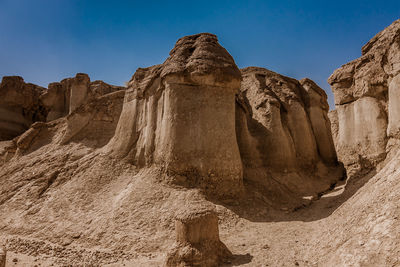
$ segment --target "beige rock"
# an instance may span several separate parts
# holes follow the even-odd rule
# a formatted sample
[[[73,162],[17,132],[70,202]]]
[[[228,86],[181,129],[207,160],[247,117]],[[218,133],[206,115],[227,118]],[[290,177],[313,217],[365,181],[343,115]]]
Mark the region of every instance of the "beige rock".
[[[339,128],[337,140],[337,145],[339,160],[343,162],[346,166],[362,164],[362,166],[354,166],[357,168],[366,168],[366,164],[376,166],[377,163],[385,158],[386,134],[386,130],[387,124],[386,117],[378,100],[372,97],[363,97],[357,101],[341,106],[337,110],[338,114]]]
[[[271,185],[272,181],[278,182],[281,186],[299,194],[314,194],[321,190],[329,188],[330,184],[341,177],[342,167],[338,166],[327,113],[328,109],[327,98],[322,89],[310,80],[306,79],[302,81],[304,87],[296,80],[278,74],[262,68],[251,67],[242,70],[242,76],[241,93],[238,98],[236,126],[239,146],[244,167],[244,178],[263,185],[267,188],[273,188],[278,185]],[[333,174],[328,180],[324,177],[328,168]],[[277,189],[272,191],[282,191]]]
[[[336,70],[327,81],[331,84],[334,94],[338,120],[336,127],[337,131],[336,146],[339,159],[347,166],[353,166],[349,169],[367,169],[375,168],[379,162],[385,159],[387,153],[392,149],[392,145],[387,145],[390,138],[398,138],[400,120],[398,104],[399,97],[400,49],[399,43],[400,33],[400,20],[397,20],[384,30],[379,33],[362,48],[362,56]]]
[[[180,266],[202,266],[206,267],[210,266],[220,266],[221,263],[232,257],[232,253],[228,249],[219,239],[218,218],[214,210],[207,207],[196,207],[185,211],[181,211],[176,217],[175,225],[176,239],[176,243],[167,256],[165,266],[171,267]]]
[[[68,78],[56,83],[50,83],[47,90],[41,96],[41,100],[48,111],[47,121],[51,121],[65,116],[70,114],[82,105],[104,95],[126,89],[123,87],[110,85],[102,81],[98,81],[90,82],[90,79],[88,75],[83,73],[77,73],[74,78]]]
[[[0,246],[0,267],[5,267],[6,265],[6,255],[7,257],[6,248],[4,246]]]
[[[125,92],[124,90],[118,90],[95,98],[91,98],[83,105],[76,109],[66,117],[66,127],[65,132],[60,142],[62,144],[66,144],[72,141],[77,142],[82,142],[91,147],[101,147],[107,144],[114,135],[122,109]]]
[[[110,153],[119,157],[128,157],[136,165],[140,167],[155,165],[164,169],[168,180],[188,186],[196,186],[204,189],[208,192],[215,192],[221,196],[234,195],[242,190],[242,170],[241,161],[235,134],[235,95],[238,91],[240,86],[240,73],[232,58],[224,48],[219,45],[216,36],[211,34],[199,34],[179,39],[169,57],[163,64],[144,69],[138,69],[129,83],[121,116],[117,128],[115,136],[108,145]]]
[[[328,112],[328,117],[330,121],[331,125],[331,127],[332,137],[335,145],[336,151],[337,149],[337,139],[339,130],[339,126],[337,110],[336,109]]]
[[[85,102],[87,98],[89,85],[90,83],[90,79],[88,75],[82,73],[78,73],[75,77],[75,78],[71,80],[70,89],[70,99],[69,114],[70,114],[77,108]]]
[[[66,93],[65,89],[61,83],[50,83],[46,92],[41,95],[41,99],[45,107],[49,110],[46,120],[51,121],[67,115],[68,114],[67,99],[69,103],[68,97]]]
[[[21,134],[28,129],[33,122],[44,120],[47,114],[43,108],[39,98],[40,95],[45,89],[33,84],[25,83],[21,77],[17,76],[4,76],[0,85],[0,140],[9,140]]]
[[[388,117],[387,136],[395,138],[400,139],[400,74],[397,74],[391,81],[389,84],[388,93]],[[400,48],[398,52],[400,55]]]
[[[311,80],[306,78],[299,81],[300,83],[308,93],[309,99],[309,103],[306,109],[309,116],[314,136],[316,141],[317,147],[319,154],[323,161],[331,164],[335,164],[337,162],[337,158],[332,136],[330,120],[329,119],[327,113],[329,110],[329,106],[327,102],[327,96],[324,90],[320,88],[317,84]]]

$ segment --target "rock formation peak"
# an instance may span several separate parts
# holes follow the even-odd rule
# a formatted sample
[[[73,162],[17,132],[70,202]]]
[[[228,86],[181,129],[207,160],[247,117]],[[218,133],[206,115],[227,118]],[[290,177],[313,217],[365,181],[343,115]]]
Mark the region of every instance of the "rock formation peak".
[[[202,33],[181,38],[176,42],[175,47],[171,50],[169,58],[164,62],[161,74],[162,78],[168,75],[179,75],[190,79],[194,82],[216,84],[222,84],[228,82],[235,82],[239,86],[241,74],[232,57],[225,48],[222,47],[218,42],[217,36],[209,33]]]

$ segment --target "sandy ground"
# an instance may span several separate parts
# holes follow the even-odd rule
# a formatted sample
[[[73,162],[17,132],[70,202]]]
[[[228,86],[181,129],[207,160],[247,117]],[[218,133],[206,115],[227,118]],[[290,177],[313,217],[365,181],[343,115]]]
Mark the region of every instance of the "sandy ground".
[[[156,172],[139,172],[129,164],[101,156],[98,152],[83,145],[72,144],[61,149],[48,145],[9,163],[0,169],[0,240],[8,240],[7,266],[162,266],[165,256],[175,241],[173,211],[193,201],[204,201],[197,190],[171,187],[160,182]],[[314,201],[304,200],[309,204],[295,209],[271,205],[271,200],[260,194],[251,185],[247,185],[248,194],[241,200],[231,201],[229,205],[215,202],[220,220],[219,225],[221,239],[234,254],[234,258],[223,266],[400,266],[400,155],[396,155],[383,169],[363,177],[338,183],[335,188]],[[59,172],[54,179],[54,169]]]

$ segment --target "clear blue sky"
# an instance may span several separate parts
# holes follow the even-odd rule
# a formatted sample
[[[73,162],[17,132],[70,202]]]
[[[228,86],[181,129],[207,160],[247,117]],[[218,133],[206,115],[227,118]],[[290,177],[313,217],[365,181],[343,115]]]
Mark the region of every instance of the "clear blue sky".
[[[203,32],[210,32],[218,35],[220,43],[231,53],[239,67],[254,66],[264,67],[282,74],[299,79],[305,77],[311,78],[327,91],[331,108],[333,103],[332,94],[326,80],[334,70],[347,62],[360,56],[361,46],[381,30],[400,17],[400,0],[362,1],[306,1],[239,1],[235,0],[227,1],[125,1],[27,0],[0,0],[0,76],[9,75],[19,75],[24,77],[25,81],[45,86],[49,83],[73,76],[78,72],[88,73],[93,81],[99,79],[112,84],[120,85],[127,81],[138,67],[145,67],[163,62],[177,39],[183,36]]]

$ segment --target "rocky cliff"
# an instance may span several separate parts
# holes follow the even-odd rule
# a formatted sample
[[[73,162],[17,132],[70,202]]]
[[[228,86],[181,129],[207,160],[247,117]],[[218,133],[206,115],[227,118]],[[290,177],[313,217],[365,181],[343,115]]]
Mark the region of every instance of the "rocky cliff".
[[[323,266],[369,264],[395,266],[400,263],[398,229],[399,160],[394,155],[398,136],[396,115],[398,78],[399,25],[398,21],[365,45],[362,58],[343,66],[329,78],[335,93],[336,109],[328,115],[327,95],[310,79],[296,80],[262,68],[252,67],[239,70],[230,54],[219,44],[216,36],[206,33],[183,37],[177,41],[167,60],[163,64],[138,69],[129,82],[127,88],[112,86],[99,81],[91,82],[87,74],[81,74],[49,85],[48,89],[24,83],[21,77],[3,77],[0,105],[0,133],[4,133],[0,142],[0,244],[6,243],[7,255],[30,256],[22,264],[95,265],[162,266],[191,265],[214,266],[219,264],[256,266],[267,265]],[[335,147],[351,178],[358,173],[360,179],[341,181],[343,168],[336,155]],[[375,177],[372,171],[366,176],[361,177],[379,164],[389,163]]]
[[[170,56],[163,64],[137,70],[129,83],[125,97],[124,106],[115,136],[107,146],[108,150],[112,155],[129,159],[133,164],[141,168],[145,167],[156,166],[163,170],[165,180],[182,185],[201,188],[208,194],[225,198],[236,196],[243,191],[243,179],[254,182],[270,191],[295,192],[296,196],[313,195],[325,190],[342,177],[343,170],[337,161],[327,116],[328,107],[325,92],[309,79],[298,81],[261,68],[247,68],[240,72],[230,54],[219,45],[216,36],[209,34],[199,34],[181,38],[170,52]]]
[[[262,68],[250,67],[242,70],[242,78],[241,91],[237,98],[236,125],[238,140],[244,168],[244,178],[263,186],[272,191],[288,190],[300,195],[312,195],[325,190],[342,177],[343,169],[337,161],[330,128],[330,124],[327,114],[329,108],[325,92],[309,79],[299,81]]]
[[[0,141],[9,140],[23,133],[29,128],[31,124],[37,121],[44,121],[47,115],[46,109],[44,109],[40,99],[40,95],[45,92],[45,89],[36,85],[24,82],[23,78],[18,76],[6,76],[2,78],[0,86]]]
[[[239,92],[241,75],[233,59],[225,49],[220,46],[215,35],[209,34],[199,34],[182,38],[178,40],[169,57],[163,64],[144,69],[138,69],[130,81],[124,101],[124,105],[115,136],[108,145],[109,151],[114,155],[121,157],[128,157],[132,163],[140,167],[156,166],[164,170],[164,179],[177,184],[200,187],[211,193],[226,197],[235,195],[243,191],[242,166],[235,131],[235,95]]]
[[[400,121],[398,104],[399,100],[398,91],[400,84],[400,20],[398,20],[371,39],[362,49],[362,56],[336,70],[328,80],[332,87],[335,99],[336,110],[330,115],[335,125],[333,131],[336,138],[336,147],[339,158],[346,166],[350,175],[360,171],[372,169],[385,159],[387,154],[398,142],[400,126]]]

